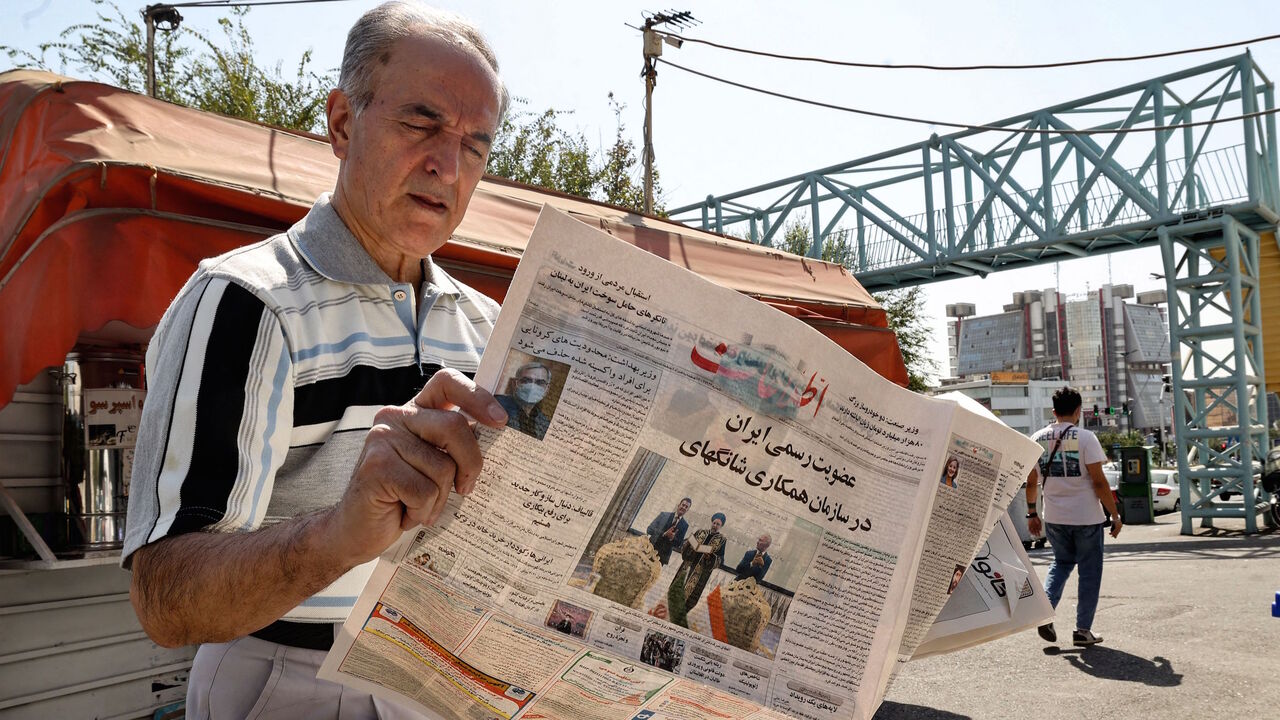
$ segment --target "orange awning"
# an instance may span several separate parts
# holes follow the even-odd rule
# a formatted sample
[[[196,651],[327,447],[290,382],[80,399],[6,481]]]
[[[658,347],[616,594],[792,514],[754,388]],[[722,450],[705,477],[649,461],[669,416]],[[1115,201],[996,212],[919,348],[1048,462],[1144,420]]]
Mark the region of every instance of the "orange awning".
[[[316,196],[333,188],[338,163],[323,139],[173,105],[102,84],[74,81],[34,70],[0,73],[0,332],[6,349],[0,361],[0,406],[7,404],[15,388],[46,367],[59,365],[78,338],[116,320],[149,332],[198,261],[285,229],[304,214]],[[454,239],[437,253],[437,259],[459,278],[500,301],[543,204],[551,204],[610,234],[809,322],[884,376],[905,385],[906,370],[882,309],[843,267],[791,255],[614,207],[491,178],[484,178]]]

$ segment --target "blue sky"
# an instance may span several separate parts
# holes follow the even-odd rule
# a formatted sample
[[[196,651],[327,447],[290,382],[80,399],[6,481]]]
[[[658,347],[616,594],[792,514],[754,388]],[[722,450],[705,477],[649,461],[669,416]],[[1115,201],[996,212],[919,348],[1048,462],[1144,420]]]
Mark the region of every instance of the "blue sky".
[[[474,18],[495,45],[509,89],[536,110],[551,107],[574,112],[565,121],[599,144],[611,139],[615,121],[607,100],[610,91],[626,106],[622,119],[639,143],[643,115],[640,34],[626,25],[639,25],[643,10],[690,9],[702,23],[688,34],[728,44],[785,53],[890,63],[1031,63],[1166,51],[1233,41],[1280,32],[1280,3],[1272,0],[1200,2],[1124,2],[1089,0],[1067,3],[995,1],[852,2],[695,2],[679,5],[579,0],[447,0],[436,4]],[[753,95],[661,67],[654,102],[654,142],[668,208],[924,140],[934,128],[860,117]],[[666,57],[713,74],[800,96],[882,111],[975,123],[991,121],[1139,81],[1241,52],[1228,50],[1165,59],[1054,70],[965,73],[836,69],[752,58],[687,43]],[[1160,264],[1158,250],[1139,250],[1061,264],[1057,278],[1053,266],[925,286],[936,338],[934,357],[945,358],[943,307],[950,302],[974,302],[981,313],[998,312],[1013,291],[1057,286],[1071,294],[1107,283],[1133,283],[1140,291],[1164,286],[1147,275]],[[337,67],[348,26],[374,2],[356,1],[254,8],[247,19],[263,61],[291,64],[309,47],[321,69]],[[95,7],[87,0],[2,0],[8,18],[0,27],[0,44],[30,48],[72,23],[91,19]],[[1252,47],[1260,67],[1272,77],[1280,76],[1280,40]],[[187,25],[211,31],[221,9],[183,9]],[[146,2],[119,2],[127,13],[139,12]]]

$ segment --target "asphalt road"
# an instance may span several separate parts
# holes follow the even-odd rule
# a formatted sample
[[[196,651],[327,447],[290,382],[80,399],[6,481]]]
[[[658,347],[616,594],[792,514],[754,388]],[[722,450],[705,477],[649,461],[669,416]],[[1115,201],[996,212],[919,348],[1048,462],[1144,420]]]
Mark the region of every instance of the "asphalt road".
[[[1180,516],[1168,514],[1157,517],[1154,525],[1127,525],[1117,540],[1108,539],[1100,601],[1093,630],[1106,638],[1103,644],[1085,649],[1071,647],[1069,634],[1074,625],[1076,578],[1074,573],[1057,611],[1058,644],[1049,646],[1032,630],[958,652],[909,663],[888,693],[874,720],[1068,720],[1148,718],[1167,720],[1218,718],[1280,719],[1280,618],[1271,617],[1271,605],[1280,586],[1280,532],[1270,530],[1246,536],[1243,520],[1215,520],[1216,529],[1195,528],[1194,536],[1180,536]],[[1048,548],[1030,553],[1043,583],[1052,553]]]

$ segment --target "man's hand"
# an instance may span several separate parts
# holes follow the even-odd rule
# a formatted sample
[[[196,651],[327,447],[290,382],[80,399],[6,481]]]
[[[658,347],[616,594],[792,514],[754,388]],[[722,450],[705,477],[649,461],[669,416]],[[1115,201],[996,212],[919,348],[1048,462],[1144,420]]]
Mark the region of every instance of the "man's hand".
[[[1038,517],[1027,518],[1027,524],[1029,533],[1033,536],[1038,536],[1042,534],[1043,528],[1041,519]]]
[[[663,537],[667,538],[669,540],[673,540],[675,535],[676,528],[673,526],[663,533]]]
[[[1123,524],[1118,514],[1112,515],[1112,521],[1110,535],[1113,538],[1118,537],[1122,528]]]
[[[480,471],[482,457],[467,419],[452,408],[459,408],[494,428],[505,424],[505,413],[491,395],[455,371],[445,370],[435,374],[411,404],[380,410],[349,485],[339,505],[245,533],[188,533],[149,544],[134,552],[131,600],[146,632],[167,648],[201,642],[225,642],[266,626],[355,566],[377,556],[400,536],[402,529],[437,520],[451,489],[470,493]]]
[[[752,565],[758,567],[762,567],[764,563],[764,558],[762,554],[758,554],[752,561]]]
[[[331,513],[336,544],[354,566],[378,556],[407,530],[418,525],[432,525],[443,511],[451,490],[464,495],[471,492],[482,468],[482,456],[468,419],[456,409],[491,427],[503,427],[507,413],[488,391],[480,388],[456,370],[446,369],[437,372],[409,404],[379,410],[344,496]]]

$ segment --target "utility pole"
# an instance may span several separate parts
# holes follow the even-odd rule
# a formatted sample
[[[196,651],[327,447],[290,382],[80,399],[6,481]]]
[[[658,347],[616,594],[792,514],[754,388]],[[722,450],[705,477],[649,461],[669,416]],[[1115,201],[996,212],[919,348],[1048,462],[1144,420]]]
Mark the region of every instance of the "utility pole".
[[[654,153],[652,139],[652,95],[657,75],[656,66],[657,58],[661,56],[664,42],[678,49],[683,44],[680,39],[654,29],[657,25],[672,25],[678,28],[684,28],[696,22],[690,11],[657,13],[647,17],[642,27],[644,67],[641,73],[645,80],[645,114],[643,136],[644,192],[643,213],[650,216],[653,212],[653,175]]]
[[[156,97],[156,83],[154,38],[157,27],[166,32],[171,32],[177,29],[183,18],[174,6],[163,4],[154,4],[144,8],[143,13],[146,27],[147,59],[146,92],[151,97]]]

